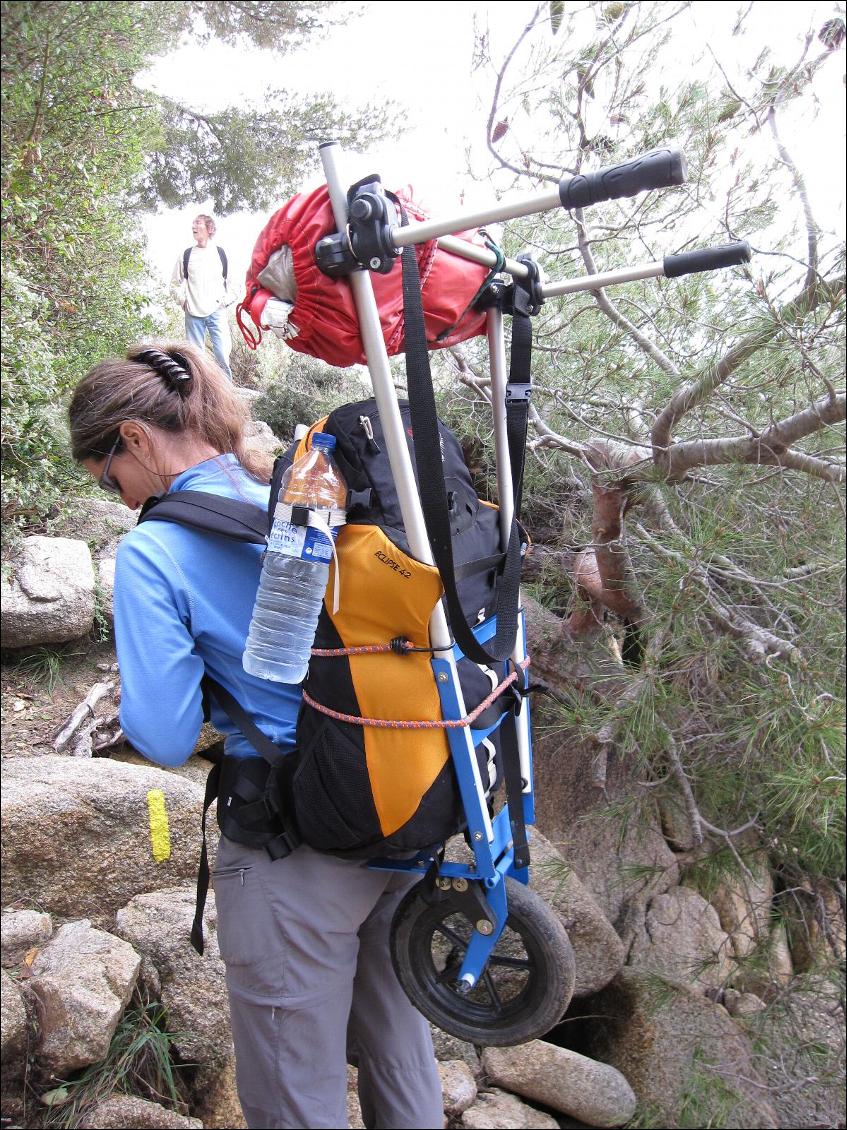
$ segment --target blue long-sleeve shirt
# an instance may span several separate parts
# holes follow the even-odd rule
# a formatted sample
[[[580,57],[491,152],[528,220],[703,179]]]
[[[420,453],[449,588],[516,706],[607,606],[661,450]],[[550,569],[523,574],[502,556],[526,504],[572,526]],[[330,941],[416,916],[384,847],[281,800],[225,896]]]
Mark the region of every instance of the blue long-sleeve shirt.
[[[120,721],[129,742],[148,758],[162,765],[181,765],[192,753],[203,722],[201,680],[205,670],[235,697],[263,733],[283,749],[295,747],[295,723],[301,697],[300,687],[258,679],[242,670],[242,656],[260,576],[262,547],[196,531],[166,521],[148,521],[128,532],[117,552],[114,598],[115,633],[122,686]],[[212,458],[181,473],[169,490],[197,490],[267,506],[269,488],[250,478],[232,454]],[[257,756],[256,750],[242,737],[224,713],[213,702],[211,719],[216,729],[227,735],[226,753],[237,756]]]

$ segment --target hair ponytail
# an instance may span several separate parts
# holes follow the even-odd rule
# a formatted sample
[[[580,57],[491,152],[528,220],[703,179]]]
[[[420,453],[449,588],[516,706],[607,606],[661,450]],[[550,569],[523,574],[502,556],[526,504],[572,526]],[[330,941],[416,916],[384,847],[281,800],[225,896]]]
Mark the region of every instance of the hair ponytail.
[[[247,407],[231,383],[205,352],[185,343],[160,342],[130,347],[125,358],[105,360],[94,366],[76,387],[68,410],[73,458],[77,461],[104,456],[116,440],[121,423],[132,420],[172,433],[190,433],[221,453],[234,453],[246,471],[259,481],[269,481],[270,459],[245,445],[245,431],[250,419]]]

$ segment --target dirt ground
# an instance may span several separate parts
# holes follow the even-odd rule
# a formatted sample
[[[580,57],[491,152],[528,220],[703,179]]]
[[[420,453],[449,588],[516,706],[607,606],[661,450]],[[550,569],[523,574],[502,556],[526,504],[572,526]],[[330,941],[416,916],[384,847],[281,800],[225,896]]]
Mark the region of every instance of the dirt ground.
[[[3,653],[0,669],[0,705],[2,709],[0,728],[3,756],[29,757],[54,753],[53,740],[57,732],[96,683],[116,678],[116,658],[112,642],[98,643],[83,639],[69,644]]]
[[[119,679],[113,642],[99,642],[83,639],[69,644],[33,649],[26,652],[3,652],[0,667],[0,704],[2,708],[0,731],[2,757],[34,757],[55,754],[54,738],[95,684]],[[222,735],[212,726],[206,723],[200,732],[193,756],[180,766],[159,767],[204,785],[211,763],[207,758],[210,747],[222,741]],[[96,756],[107,756],[119,761],[147,765],[151,763],[126,743],[119,743],[104,750]],[[114,713],[118,699],[109,694],[94,709],[98,716]]]

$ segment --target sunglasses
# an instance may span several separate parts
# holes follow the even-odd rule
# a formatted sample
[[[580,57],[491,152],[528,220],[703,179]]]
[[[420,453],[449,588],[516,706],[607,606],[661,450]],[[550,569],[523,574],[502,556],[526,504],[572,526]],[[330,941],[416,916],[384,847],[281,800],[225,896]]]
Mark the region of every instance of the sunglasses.
[[[122,438],[119,434],[116,440],[108,454],[105,463],[103,471],[98,481],[100,488],[109,493],[120,494],[121,490],[120,486],[110,475],[110,469],[113,458],[119,453],[122,445]]]

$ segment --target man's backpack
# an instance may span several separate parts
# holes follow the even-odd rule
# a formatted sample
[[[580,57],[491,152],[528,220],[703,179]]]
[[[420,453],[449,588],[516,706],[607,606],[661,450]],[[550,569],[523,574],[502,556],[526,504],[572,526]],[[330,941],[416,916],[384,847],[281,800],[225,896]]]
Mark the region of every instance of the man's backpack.
[[[228,262],[226,254],[222,247],[216,245],[222,268],[224,285],[227,286],[228,272]],[[182,261],[182,274],[184,279],[188,279],[188,270],[190,257],[195,245],[192,245],[184,250]]]

